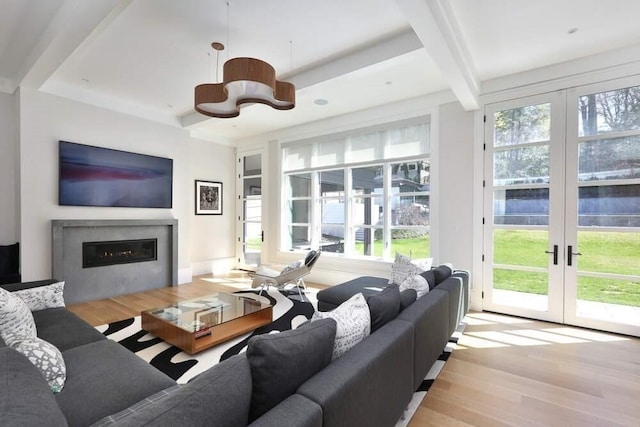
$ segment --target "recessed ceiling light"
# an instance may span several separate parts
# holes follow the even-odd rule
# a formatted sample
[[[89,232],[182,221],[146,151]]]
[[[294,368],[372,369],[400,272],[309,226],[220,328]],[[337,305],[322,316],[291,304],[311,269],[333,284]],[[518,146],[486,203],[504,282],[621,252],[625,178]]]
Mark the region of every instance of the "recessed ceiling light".
[[[385,85],[391,85],[392,83],[392,81],[387,81],[386,80]]]
[[[320,98],[313,100],[314,104],[318,105],[323,106],[328,104],[328,100]]]
[[[571,28],[566,32],[570,35],[576,33],[579,29],[576,27],[572,28]]]

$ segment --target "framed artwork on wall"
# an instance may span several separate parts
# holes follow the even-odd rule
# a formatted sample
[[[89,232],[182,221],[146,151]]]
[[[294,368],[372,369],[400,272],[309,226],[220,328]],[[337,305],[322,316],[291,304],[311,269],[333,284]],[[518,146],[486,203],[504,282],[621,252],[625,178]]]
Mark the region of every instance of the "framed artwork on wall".
[[[223,187],[221,182],[216,182],[197,180],[195,182],[195,215],[222,215],[222,205]]]

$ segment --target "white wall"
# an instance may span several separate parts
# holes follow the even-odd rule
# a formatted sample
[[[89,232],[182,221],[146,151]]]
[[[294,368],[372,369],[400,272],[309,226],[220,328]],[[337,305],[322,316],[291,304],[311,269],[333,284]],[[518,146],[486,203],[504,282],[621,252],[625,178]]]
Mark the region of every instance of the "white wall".
[[[16,167],[17,145],[17,126],[18,120],[16,107],[17,97],[0,92],[0,245],[4,245],[14,243],[19,240],[19,233],[17,219],[17,202],[16,198],[17,186],[17,178],[18,168]]]
[[[437,186],[437,233],[434,263],[438,264],[446,262],[452,263],[456,268],[470,271],[473,285],[473,251],[474,185],[482,185],[474,181],[474,127],[475,113],[463,110],[458,102],[441,105],[439,109],[439,138],[437,150],[438,155],[437,176],[433,178]]]
[[[224,206],[230,206],[233,199],[233,173],[234,157],[232,148],[191,138],[186,131],[26,89],[20,89],[20,192],[21,214],[20,238],[22,247],[22,268],[23,280],[35,280],[51,276],[51,219],[142,219],[175,218],[179,220],[179,283],[190,281],[195,261],[199,265],[205,262],[233,257],[233,214],[228,211],[222,216],[195,216],[195,178],[224,182]],[[57,202],[58,167],[58,140],[62,140],[171,158],[174,162],[173,209],[112,208],[59,206]]]

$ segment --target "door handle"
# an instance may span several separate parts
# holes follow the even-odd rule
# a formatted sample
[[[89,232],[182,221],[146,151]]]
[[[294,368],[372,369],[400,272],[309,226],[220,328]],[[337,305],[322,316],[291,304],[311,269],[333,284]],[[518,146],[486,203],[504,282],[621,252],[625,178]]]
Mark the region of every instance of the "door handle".
[[[553,247],[553,251],[545,251],[545,253],[549,254],[553,254],[553,264],[556,265],[558,264],[558,245],[554,245]]]
[[[577,256],[583,255],[579,252],[573,252],[573,246],[569,244],[567,254],[568,254],[567,263],[568,266],[572,266],[572,258],[574,255]]]

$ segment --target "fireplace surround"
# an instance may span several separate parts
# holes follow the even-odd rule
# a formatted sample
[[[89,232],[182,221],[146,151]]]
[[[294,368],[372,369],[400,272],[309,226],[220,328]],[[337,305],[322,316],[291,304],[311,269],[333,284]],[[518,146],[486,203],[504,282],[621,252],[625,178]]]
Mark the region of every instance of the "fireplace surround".
[[[177,285],[178,235],[178,221],[174,219],[164,220],[52,220],[52,256],[53,278],[65,281],[65,303],[70,304],[113,297],[119,295]],[[129,249],[118,250],[108,245],[125,240],[142,243],[155,240],[155,254],[144,253],[146,259],[142,262],[131,262],[127,260]],[[111,265],[95,265],[89,268],[83,265],[83,248],[88,243],[97,243],[99,247],[112,253],[106,258],[120,258],[118,262],[110,262]],[[150,252],[149,244],[145,243],[145,252]]]

